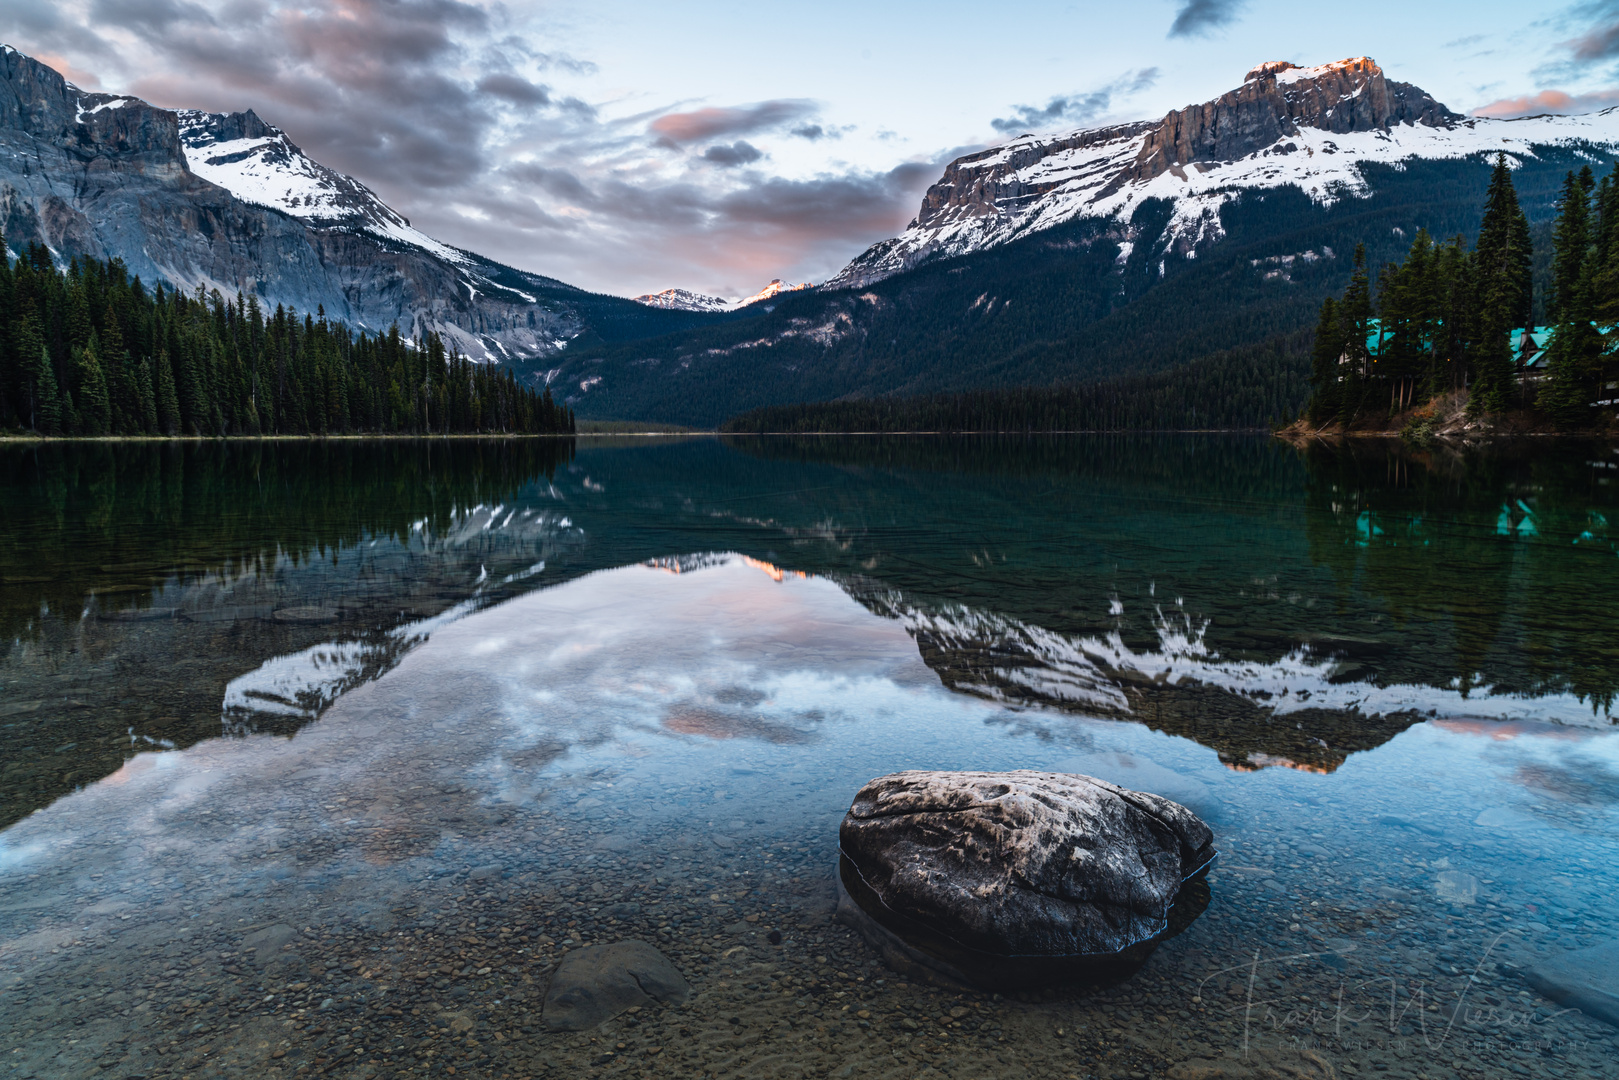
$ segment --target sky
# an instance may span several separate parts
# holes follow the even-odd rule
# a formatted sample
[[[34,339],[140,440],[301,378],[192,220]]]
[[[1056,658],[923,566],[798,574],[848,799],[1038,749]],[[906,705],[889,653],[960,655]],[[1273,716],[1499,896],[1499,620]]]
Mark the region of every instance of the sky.
[[[135,94],[163,107],[258,112],[318,161],[358,178],[434,238],[596,291],[629,296],[676,286],[728,298],[750,294],[769,280],[822,281],[870,244],[901,232],[950,159],[1016,135],[1156,117],[1237,87],[1248,69],[1266,59],[1311,64],[1369,54],[1391,78],[1418,84],[1456,111],[1499,116],[1588,111],[1619,103],[1619,0],[1537,5],[1487,0],[1302,5],[1271,0],[1138,0],[1134,3],[1027,0],[1014,6],[937,0],[821,0],[817,3],[459,0],[0,0],[0,40],[53,66],[85,89]]]

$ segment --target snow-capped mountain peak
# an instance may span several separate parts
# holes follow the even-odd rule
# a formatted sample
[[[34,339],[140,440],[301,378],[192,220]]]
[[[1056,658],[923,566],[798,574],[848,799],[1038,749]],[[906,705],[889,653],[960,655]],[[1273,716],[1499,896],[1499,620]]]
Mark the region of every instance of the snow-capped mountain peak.
[[[667,289],[660,292],[642,295],[632,298],[637,302],[654,307],[686,311],[719,312],[732,311],[773,298],[783,293],[811,289],[813,284],[807,282],[795,285],[787,283],[781,279],[772,279],[767,285],[753,295],[737,300],[727,300],[678,288]]]
[[[1309,67],[1303,67],[1288,61],[1270,61],[1259,64],[1249,71],[1244,78],[1245,83],[1273,76],[1280,85],[1289,85],[1300,80],[1314,80],[1332,74],[1353,74],[1378,69],[1371,57],[1361,56]]]
[[[766,286],[756,293],[735,303],[734,307],[739,308],[744,307],[773,298],[783,293],[804,290],[812,288],[811,284],[807,282],[795,285],[790,284],[780,279],[772,279]]]
[[[729,310],[734,306],[731,301],[678,288],[669,288],[656,293],[646,294],[632,298],[637,302],[653,307],[671,310],[706,312],[719,312]]]
[[[466,255],[412,228],[409,222],[358,181],[309,158],[282,130],[264,122],[252,110],[227,114],[178,109],[180,139],[190,171],[247,202],[275,209],[319,226],[341,226],[367,231],[423,250],[453,263],[467,264]]]
[[[1533,147],[1585,143],[1619,146],[1619,108],[1585,116],[1550,116],[1508,121],[1462,117],[1414,85],[1389,80],[1370,57],[1356,57],[1308,68],[1277,60],[1250,69],[1241,86],[1212,101],[1171,112],[1162,119],[1057,134],[1029,135],[953,161],[924,197],[920,213],[901,236],[872,246],[824,286],[830,288],[862,287],[935,258],[969,254],[1080,218],[1112,219],[1120,245],[1135,241],[1130,224],[1141,204],[1158,198],[1172,204],[1172,217],[1155,257],[1190,256],[1224,236],[1220,210],[1247,191],[1295,186],[1322,206],[1372,192],[1360,166],[1366,163],[1398,164],[1411,158],[1456,159],[1482,154],[1533,155]]]

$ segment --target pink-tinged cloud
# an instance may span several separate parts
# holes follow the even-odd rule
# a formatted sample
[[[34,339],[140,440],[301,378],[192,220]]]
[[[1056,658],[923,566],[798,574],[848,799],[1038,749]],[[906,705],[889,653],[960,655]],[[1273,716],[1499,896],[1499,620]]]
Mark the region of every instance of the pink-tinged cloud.
[[[101,80],[94,72],[75,66],[63,56],[53,53],[38,53],[34,58],[58,72],[81,89],[95,90],[101,87]]]
[[[795,99],[780,99],[733,107],[710,107],[683,113],[671,113],[657,118],[648,127],[666,145],[677,146],[719,138],[732,138],[777,128],[805,119],[818,111],[814,102]]]
[[[1573,95],[1557,90],[1543,90],[1536,94],[1502,99],[1473,110],[1475,116],[1503,119],[1510,119],[1551,113],[1567,115],[1593,112],[1619,105],[1619,88]]]

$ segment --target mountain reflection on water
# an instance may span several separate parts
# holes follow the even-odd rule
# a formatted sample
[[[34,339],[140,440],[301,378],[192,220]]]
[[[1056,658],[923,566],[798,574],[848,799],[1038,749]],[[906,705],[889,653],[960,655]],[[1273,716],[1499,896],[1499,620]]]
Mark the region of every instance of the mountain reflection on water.
[[[737,552],[776,568],[830,578],[872,611],[901,621],[947,687],[1005,703],[1132,719],[1206,745],[1237,769],[1283,764],[1327,772],[1423,719],[1523,719],[1606,726],[1619,677],[1619,613],[1612,602],[1616,456],[1606,445],[1502,445],[1414,453],[1395,445],[1290,447],[1247,437],[869,438],[389,442],[14,446],[0,450],[0,649],[0,826],[116,769],[132,754],[230,733],[296,731],[346,691],[387,670],[447,619],[596,570],[710,552]],[[711,715],[671,719],[701,728]]]
[[[230,730],[295,731],[342,691],[391,667],[437,618],[514,595],[551,549],[568,542],[570,530],[551,506],[515,508],[514,495],[542,488],[572,453],[571,442],[540,440],[501,444],[459,440],[435,443],[333,442],[58,444],[0,447],[0,718],[0,827],[112,771],[140,751],[187,746]]]

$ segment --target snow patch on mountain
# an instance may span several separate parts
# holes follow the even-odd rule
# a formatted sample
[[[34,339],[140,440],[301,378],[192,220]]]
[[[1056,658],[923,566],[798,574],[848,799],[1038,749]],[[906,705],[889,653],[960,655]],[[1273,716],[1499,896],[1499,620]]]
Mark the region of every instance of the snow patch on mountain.
[[[1371,58],[1362,56],[1310,67],[1301,67],[1283,62],[1272,62],[1262,65],[1249,75],[1248,81],[1255,77],[1258,72],[1275,73],[1278,85],[1290,85],[1298,82],[1313,81],[1332,74],[1351,71],[1358,67],[1372,64]]]

